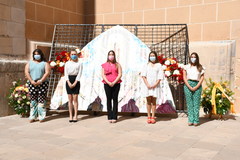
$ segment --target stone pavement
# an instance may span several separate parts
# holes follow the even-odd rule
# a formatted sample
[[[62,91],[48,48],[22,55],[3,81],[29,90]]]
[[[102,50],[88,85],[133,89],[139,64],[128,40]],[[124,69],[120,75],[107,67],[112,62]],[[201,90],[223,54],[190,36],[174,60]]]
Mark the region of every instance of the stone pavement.
[[[240,116],[233,116],[224,121],[214,119],[210,120],[201,116],[201,125],[197,127],[191,126],[187,126],[187,115],[181,114],[176,118],[158,117],[156,124],[146,124],[146,116],[138,116],[134,117],[126,116],[120,116],[119,122],[115,124],[109,124],[106,119],[106,115],[98,116],[91,116],[84,114],[79,115],[79,121],[76,123],[69,123],[67,115],[63,114],[54,114],[43,123],[37,122],[30,124],[27,118],[21,118],[17,115],[9,116],[0,118],[0,160],[137,160],[210,160],[240,160]]]

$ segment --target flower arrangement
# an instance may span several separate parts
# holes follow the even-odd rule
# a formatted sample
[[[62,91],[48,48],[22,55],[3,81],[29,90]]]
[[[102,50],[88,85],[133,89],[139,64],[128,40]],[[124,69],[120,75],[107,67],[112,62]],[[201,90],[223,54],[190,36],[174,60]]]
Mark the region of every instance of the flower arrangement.
[[[159,57],[158,55],[159,62],[162,64],[165,76],[168,78],[172,77],[172,78],[176,79],[179,83],[183,83],[183,67],[184,65],[180,63],[179,64],[176,58],[164,58],[164,56],[162,53]]]
[[[232,104],[233,99],[233,96],[234,92],[229,89],[229,83],[230,82],[221,80],[219,83],[214,82],[210,77],[209,80],[205,80],[207,85],[204,89],[201,98],[201,106],[202,106],[205,113],[210,115],[210,117],[212,113],[217,114],[221,116],[226,114],[230,111],[234,112],[232,106],[233,108],[233,102]],[[213,101],[212,97],[215,97],[215,100]],[[215,109],[212,107],[215,106]],[[215,103],[213,106],[213,102]]]
[[[9,106],[13,107],[17,114],[24,116],[28,115],[28,114],[30,110],[30,97],[28,93],[29,93],[27,86],[28,85],[20,85],[21,83],[21,78],[20,80],[12,82],[13,86],[13,87],[10,88],[10,92],[8,96],[8,102]]]
[[[66,51],[63,51],[59,53],[55,53],[55,55],[56,59],[52,61],[49,61],[51,68],[52,69],[57,72],[61,73],[62,75],[64,72],[64,68],[65,64],[70,58],[70,53]],[[75,49],[79,56],[80,56],[80,49],[76,48],[78,49]]]

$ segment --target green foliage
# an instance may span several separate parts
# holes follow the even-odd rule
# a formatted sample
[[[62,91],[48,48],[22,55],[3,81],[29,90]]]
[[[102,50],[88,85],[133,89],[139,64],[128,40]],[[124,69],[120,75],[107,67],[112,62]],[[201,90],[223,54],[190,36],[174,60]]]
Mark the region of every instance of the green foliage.
[[[13,86],[9,89],[9,95],[7,97],[8,101],[8,105],[11,107],[13,107],[17,114],[25,116],[29,113],[30,107],[30,98],[28,93],[28,89],[26,85],[21,85],[22,83],[20,78],[19,80],[15,81],[12,82]]]
[[[208,87],[204,88],[201,99],[201,105],[203,108],[205,113],[208,114],[212,112],[212,106],[211,102],[212,96],[212,90],[215,84],[215,81],[214,83],[210,77],[209,80],[205,80],[207,86]],[[230,108],[231,103],[230,102],[222,93],[218,88],[216,91],[215,102],[216,100],[216,110],[217,114],[222,115],[223,115],[227,114]],[[223,88],[225,93],[229,96],[231,100],[233,100],[233,96],[234,92],[232,92],[229,88],[229,82],[227,81],[223,81],[221,77],[221,81],[219,83]]]

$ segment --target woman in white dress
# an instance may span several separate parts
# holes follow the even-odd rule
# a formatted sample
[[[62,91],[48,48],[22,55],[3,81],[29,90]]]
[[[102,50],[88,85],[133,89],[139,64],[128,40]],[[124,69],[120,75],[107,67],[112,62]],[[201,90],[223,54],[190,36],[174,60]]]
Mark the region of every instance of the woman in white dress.
[[[69,117],[69,122],[77,122],[78,118],[77,116],[78,108],[78,98],[80,87],[80,80],[82,69],[81,63],[78,60],[77,52],[74,50],[73,49],[70,53],[70,58],[71,58],[65,65],[64,74],[66,81],[66,90],[68,95]],[[73,115],[73,111],[74,109],[74,113]]]
[[[157,55],[158,54],[154,51],[151,51],[149,55],[149,59],[147,64],[143,69],[141,75],[145,83],[143,91],[143,96],[146,97],[147,103],[147,108],[148,116],[147,123],[149,124],[153,123],[152,124],[156,123],[155,117],[156,105],[156,101],[158,97],[159,99],[160,87],[160,82],[163,78],[163,72],[162,67],[158,60]]]

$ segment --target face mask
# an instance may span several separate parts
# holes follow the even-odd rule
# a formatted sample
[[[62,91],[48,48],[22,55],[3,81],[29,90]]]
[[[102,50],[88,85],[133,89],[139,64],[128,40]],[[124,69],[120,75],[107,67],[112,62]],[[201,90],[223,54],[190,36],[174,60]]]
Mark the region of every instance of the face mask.
[[[156,58],[157,57],[150,57],[150,60],[151,62],[155,62]]]
[[[36,60],[40,60],[41,59],[41,55],[34,55],[34,59]]]
[[[74,60],[78,59],[77,58],[77,55],[71,55],[71,59]]]
[[[114,56],[113,55],[109,55],[108,59],[111,61],[115,60],[114,59]]]
[[[196,58],[191,58],[191,62],[194,63],[196,62]]]

